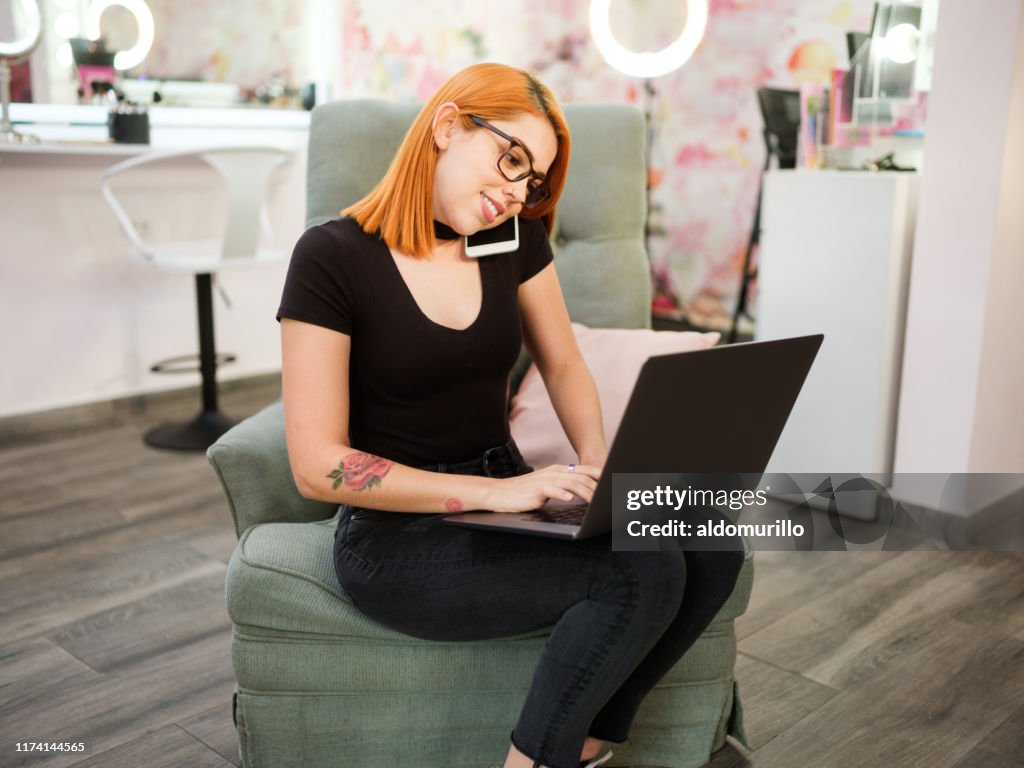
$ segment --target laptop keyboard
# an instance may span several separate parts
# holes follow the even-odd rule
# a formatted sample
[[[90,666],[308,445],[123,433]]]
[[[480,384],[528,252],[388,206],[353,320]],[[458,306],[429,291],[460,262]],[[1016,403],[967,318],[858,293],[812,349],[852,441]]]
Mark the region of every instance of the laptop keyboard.
[[[544,522],[578,526],[582,521],[588,508],[586,503],[539,509],[524,515],[521,519],[533,522]]]

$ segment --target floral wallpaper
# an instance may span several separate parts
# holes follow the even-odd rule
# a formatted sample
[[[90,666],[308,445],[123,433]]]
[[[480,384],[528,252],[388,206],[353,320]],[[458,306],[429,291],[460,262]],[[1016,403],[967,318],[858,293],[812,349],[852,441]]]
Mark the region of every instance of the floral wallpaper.
[[[307,24],[315,23],[306,1],[297,0],[147,0],[154,17],[154,25],[158,31],[152,50],[136,73],[165,78],[195,78],[207,81],[237,83],[244,90],[255,90],[275,81],[299,86],[311,79],[305,49]],[[134,22],[125,14],[118,14],[116,7],[104,14],[104,31],[110,36],[133,42],[136,36]],[[123,33],[119,28],[119,22],[128,26]]]
[[[730,314],[738,293],[740,271],[752,221],[764,151],[755,92],[762,83],[783,87],[826,81],[832,67],[846,65],[845,31],[870,28],[872,0],[710,0],[710,16],[704,40],[684,68],[653,82],[656,141],[653,148],[651,254],[657,290],[656,310],[685,313],[695,323],[720,326]],[[619,101],[644,105],[643,83],[611,70],[589,40],[588,0],[507,0],[501,3],[449,0],[445,4],[392,0],[325,0],[338,3],[333,99],[366,96],[424,100],[454,71],[481,60],[500,61],[534,70],[563,101]],[[153,56],[159,67],[201,72],[210,79],[228,79],[251,86],[282,72],[296,86],[311,76],[304,66],[302,28],[322,22],[311,9],[324,5],[300,0],[227,0],[212,7],[209,0],[151,0],[155,16],[172,24]],[[662,27],[680,29],[682,14],[666,12],[682,0],[617,0],[611,4],[614,25],[642,27],[656,13],[665,18]],[[174,63],[175,55],[190,49],[205,51],[186,64]]]
[[[669,313],[683,312],[695,323],[716,326],[727,322],[737,297],[742,264],[752,222],[764,149],[755,91],[762,84],[796,88],[802,82],[827,82],[832,67],[847,66],[845,31],[869,29],[873,7],[871,0],[712,0],[705,38],[691,60],[681,70],[653,81],[656,134],[652,163],[652,234],[650,247],[656,284],[656,310]],[[449,0],[444,7],[396,0],[349,0],[345,8],[339,79],[343,96],[372,95],[423,100],[454,71],[479,60],[496,60],[532,69],[565,101],[622,101],[644,106],[643,83],[613,71],[590,41],[587,0],[532,0],[483,4],[466,0]],[[627,21],[630,13],[652,12],[659,3],[647,0],[621,0],[613,5],[613,22]]]

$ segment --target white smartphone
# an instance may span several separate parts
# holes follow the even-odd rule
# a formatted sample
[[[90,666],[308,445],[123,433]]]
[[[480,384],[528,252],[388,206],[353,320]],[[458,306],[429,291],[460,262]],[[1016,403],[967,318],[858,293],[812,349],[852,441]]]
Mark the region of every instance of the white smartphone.
[[[496,227],[482,230],[465,238],[465,254],[470,257],[479,257],[516,251],[519,247],[519,237],[518,216],[514,216]]]

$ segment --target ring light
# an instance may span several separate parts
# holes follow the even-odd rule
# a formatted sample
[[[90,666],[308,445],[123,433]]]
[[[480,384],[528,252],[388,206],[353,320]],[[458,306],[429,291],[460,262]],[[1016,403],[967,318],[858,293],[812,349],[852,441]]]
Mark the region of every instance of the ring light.
[[[20,3],[28,15],[29,21],[27,30],[21,37],[12,41],[0,41],[0,58],[6,59],[9,64],[15,64],[32,53],[40,42],[42,31],[42,15],[38,4],[33,0],[21,0]]]
[[[114,58],[113,65],[116,70],[129,70],[143,61],[151,49],[155,36],[154,18],[145,0],[93,0],[88,9],[86,23],[86,33],[89,38],[95,40],[101,36],[100,23],[103,12],[113,6],[121,6],[133,14],[138,27],[138,39],[132,48],[117,53]]]
[[[687,0],[687,16],[684,28],[678,39],[658,52],[635,52],[624,47],[615,37],[610,25],[610,12],[611,0],[591,0],[590,11],[590,22],[591,34],[596,46],[608,64],[618,71],[637,78],[650,79],[670,73],[683,65],[691,56],[702,39],[708,20],[708,0]]]

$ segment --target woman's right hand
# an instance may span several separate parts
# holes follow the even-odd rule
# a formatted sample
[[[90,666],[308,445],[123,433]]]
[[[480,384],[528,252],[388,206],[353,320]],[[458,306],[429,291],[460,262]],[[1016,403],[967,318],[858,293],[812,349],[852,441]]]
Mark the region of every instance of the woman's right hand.
[[[601,471],[599,467],[588,465],[572,465],[556,464],[519,476],[503,479],[497,479],[489,490],[485,508],[498,513],[516,513],[538,509],[546,504],[549,499],[564,502],[572,501],[574,497],[590,503]],[[570,465],[574,471],[569,471]]]

